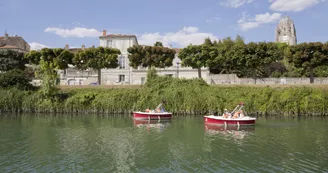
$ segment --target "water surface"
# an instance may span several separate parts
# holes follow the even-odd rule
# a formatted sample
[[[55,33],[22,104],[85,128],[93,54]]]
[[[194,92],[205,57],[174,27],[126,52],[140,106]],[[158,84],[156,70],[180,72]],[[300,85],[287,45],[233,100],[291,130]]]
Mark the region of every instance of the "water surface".
[[[63,116],[35,116],[25,115],[21,116],[5,115],[0,115],[0,172],[115,172],[225,172],[328,172],[328,120],[319,118],[304,119],[290,118],[260,118],[254,127],[241,128],[231,127],[205,126],[202,118],[192,117],[176,118],[169,122],[145,121],[134,121],[130,116],[73,116],[69,115]]]

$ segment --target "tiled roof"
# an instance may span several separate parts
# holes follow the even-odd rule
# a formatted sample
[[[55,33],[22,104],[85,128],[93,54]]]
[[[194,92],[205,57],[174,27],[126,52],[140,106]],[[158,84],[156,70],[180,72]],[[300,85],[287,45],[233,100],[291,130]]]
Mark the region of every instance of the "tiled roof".
[[[0,37],[0,43],[6,44],[9,45],[18,45],[22,40],[22,38],[17,36],[9,36],[9,38],[8,36],[6,40],[5,37]]]

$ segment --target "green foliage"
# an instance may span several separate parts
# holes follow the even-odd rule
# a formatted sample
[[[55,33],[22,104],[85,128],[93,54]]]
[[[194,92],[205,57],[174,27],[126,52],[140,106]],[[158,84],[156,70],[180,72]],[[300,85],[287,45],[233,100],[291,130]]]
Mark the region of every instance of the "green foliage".
[[[0,73],[0,87],[3,88],[9,88],[14,87],[23,90],[31,90],[35,88],[30,84],[31,80],[24,74],[24,71],[18,69],[14,69],[3,73]]]
[[[100,85],[101,81],[101,69],[108,68],[117,68],[119,64],[118,63],[118,55],[122,54],[121,53],[120,50],[113,48],[109,48],[100,47],[96,48],[91,48],[82,50],[75,54],[75,55],[72,61],[76,68],[83,70],[90,69],[88,68],[94,69],[98,71],[98,82]]]
[[[157,73],[156,69],[154,67],[150,67],[152,68],[148,69],[147,74],[147,80],[151,80],[156,78],[158,76]]]
[[[51,100],[42,98],[39,92],[28,92],[15,89],[0,89],[0,110],[5,111],[46,112],[81,113],[105,113],[109,114],[120,113],[129,113],[133,111],[142,111],[147,108],[154,109],[163,99],[166,100],[165,109],[179,115],[189,115],[193,114],[202,116],[213,111],[223,112],[224,108],[231,110],[241,101],[245,102],[245,110],[250,114],[256,114],[263,115],[267,114],[280,116],[285,115],[299,115],[310,116],[327,115],[328,111],[328,88],[296,87],[277,88],[263,87],[253,87],[237,86],[239,87],[209,86],[203,79],[180,79],[163,76],[156,76],[151,81],[147,81],[143,88],[137,89],[99,89],[95,88],[85,89],[77,89],[63,90]]]
[[[118,55],[122,53],[117,49],[111,48],[97,47],[99,48],[91,48],[79,51],[80,52],[76,53],[73,59],[73,63],[78,69],[85,70],[89,68],[95,69],[97,70],[105,68],[114,68],[118,67]]]
[[[0,71],[8,71],[14,69],[19,69],[24,70],[25,68],[25,64],[27,64],[28,63],[24,57],[24,53],[16,51],[10,50],[1,50],[0,53]]]
[[[317,67],[322,66],[327,66],[328,64],[328,43],[325,43],[318,42],[314,43],[303,43],[293,46],[292,45],[286,54],[289,63],[291,64],[300,71],[302,75],[310,76],[310,82],[313,83],[314,81],[314,71]]]
[[[72,61],[74,54],[67,50],[62,49],[60,48],[52,49],[46,48],[44,48],[40,51],[30,51],[29,53],[25,54],[25,58],[32,64],[40,66],[39,67],[38,71],[36,73],[36,77],[40,78],[42,81],[41,89],[40,92],[44,100],[40,101],[45,103],[48,101],[53,102],[54,98],[58,93],[58,89],[56,88],[57,84],[58,74],[57,75],[57,70],[61,69],[65,69],[69,67],[67,66],[72,63]]]
[[[128,57],[130,62],[130,66],[136,69],[140,66],[145,67],[154,67],[163,68],[172,66],[172,62],[175,56],[175,50],[165,47],[163,47],[162,43],[158,42],[156,42],[154,46],[145,46],[135,45],[132,47],[128,48],[129,55]]]

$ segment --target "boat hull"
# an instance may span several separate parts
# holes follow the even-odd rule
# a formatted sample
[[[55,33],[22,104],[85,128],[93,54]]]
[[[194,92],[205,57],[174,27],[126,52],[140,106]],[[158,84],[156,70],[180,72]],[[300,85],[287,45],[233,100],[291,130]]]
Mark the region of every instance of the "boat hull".
[[[220,116],[204,116],[204,120],[205,124],[211,124],[234,125],[255,125],[256,119],[257,118],[248,117],[232,119],[233,118],[224,118]]]
[[[172,117],[172,113],[167,112],[161,113],[154,113],[138,112],[133,112],[133,117],[134,119],[143,120],[156,120],[167,119],[171,119]]]

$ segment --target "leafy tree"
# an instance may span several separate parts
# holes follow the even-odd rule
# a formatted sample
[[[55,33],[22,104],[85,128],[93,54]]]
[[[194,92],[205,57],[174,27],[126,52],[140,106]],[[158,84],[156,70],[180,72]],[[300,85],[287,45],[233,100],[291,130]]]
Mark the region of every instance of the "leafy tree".
[[[288,58],[289,62],[293,64],[295,68],[300,69],[303,75],[307,73],[309,74],[310,78],[310,83],[314,83],[314,69],[320,66],[324,66],[328,65],[328,45],[327,43],[315,42],[312,42],[308,43],[302,43],[291,47],[288,53]]]
[[[217,57],[217,50],[214,46],[218,43],[217,42],[213,42],[208,38],[206,38],[203,44],[199,45],[194,45],[190,44],[190,45],[181,50],[178,56],[182,60],[182,64],[183,66],[187,66],[198,69],[198,78],[202,78],[201,72],[201,68],[204,67],[210,66],[214,66],[215,61],[211,61],[216,57]]]
[[[238,74],[243,72],[241,72],[242,68],[239,67],[244,65],[243,64],[239,64],[239,59],[241,59],[245,54],[245,44],[243,39],[241,36],[237,35],[235,40],[233,40],[229,37],[223,39],[216,44],[213,46],[215,46],[217,50],[217,56],[210,60],[208,64],[212,72],[221,74],[223,73],[228,74],[234,73]]]
[[[157,42],[152,46],[145,46],[135,45],[132,47],[128,48],[129,55],[128,57],[130,62],[130,66],[131,66],[135,69],[136,69],[140,66],[149,68],[152,67],[162,68],[169,67],[173,65],[172,63],[176,53],[175,50],[163,46],[161,42]]]
[[[198,69],[198,75],[200,79],[201,77],[201,67],[204,67],[206,64],[206,59],[201,57],[202,47],[201,45],[191,45],[191,44],[186,47],[182,49],[179,53],[178,57],[182,60],[182,64],[183,66],[187,66]]]
[[[31,80],[26,76],[22,70],[18,69],[13,69],[0,74],[0,88],[6,88],[15,87],[22,90],[30,90],[34,88],[32,84],[30,84]]]
[[[25,68],[25,64],[27,64],[28,63],[24,57],[24,53],[16,51],[10,50],[3,50],[5,51],[0,51],[0,71],[8,71],[14,69],[19,69],[24,70]]]
[[[83,70],[90,69],[88,68],[94,69],[98,71],[98,83],[101,84],[101,69],[108,68],[117,68],[119,64],[118,63],[118,55],[122,54],[121,53],[120,50],[113,48],[109,48],[100,47],[96,48],[91,48],[79,51],[80,52],[76,53],[73,59],[73,63],[78,69]]]
[[[280,60],[282,57],[282,55],[276,43],[271,43],[261,42],[257,44],[253,42],[252,42],[246,45],[246,52],[245,56],[241,59],[240,60],[239,64],[244,64],[244,71],[245,71],[249,72],[254,79],[254,80],[256,84],[256,79],[263,76],[263,67],[267,66],[273,62]]]
[[[25,54],[25,58],[32,64],[38,65],[39,67],[39,71],[35,74],[42,79],[42,86],[40,91],[45,98],[50,98],[54,97],[57,93],[57,87],[56,89],[57,81],[58,77],[57,70],[61,69],[62,70],[68,68],[68,65],[72,63],[72,59],[74,55],[74,54],[67,50],[65,50],[60,48],[54,49],[44,48],[40,50],[42,51],[30,51],[29,53]]]

